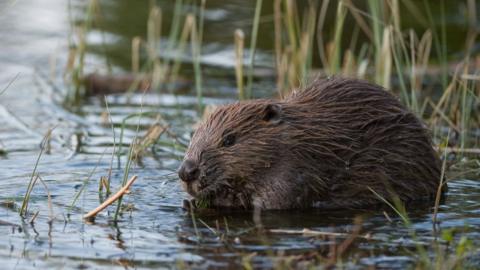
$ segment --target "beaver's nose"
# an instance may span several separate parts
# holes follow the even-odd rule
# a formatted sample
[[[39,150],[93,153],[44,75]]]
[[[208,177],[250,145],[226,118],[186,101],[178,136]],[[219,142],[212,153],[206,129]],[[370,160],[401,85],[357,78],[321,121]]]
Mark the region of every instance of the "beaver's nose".
[[[195,162],[187,159],[182,164],[179,169],[178,174],[181,180],[188,182],[194,181],[198,177],[199,171],[199,170]]]

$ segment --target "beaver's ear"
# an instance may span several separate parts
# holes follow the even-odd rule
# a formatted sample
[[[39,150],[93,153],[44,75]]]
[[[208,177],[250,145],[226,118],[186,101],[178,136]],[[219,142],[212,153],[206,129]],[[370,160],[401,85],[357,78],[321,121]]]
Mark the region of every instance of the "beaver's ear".
[[[264,109],[263,114],[263,118],[261,118],[265,121],[276,124],[280,123],[282,120],[282,109],[280,105],[278,104],[267,104]]]

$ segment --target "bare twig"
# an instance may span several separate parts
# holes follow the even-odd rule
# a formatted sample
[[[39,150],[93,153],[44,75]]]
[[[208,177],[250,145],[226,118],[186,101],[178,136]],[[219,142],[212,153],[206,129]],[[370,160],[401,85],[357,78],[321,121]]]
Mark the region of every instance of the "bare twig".
[[[129,188],[134,182],[137,178],[137,176],[134,176],[130,178],[130,179],[119,191],[110,197],[106,200],[100,205],[96,208],[85,215],[84,214],[84,219],[89,219],[94,217],[101,211],[113,203],[125,194],[129,192]]]

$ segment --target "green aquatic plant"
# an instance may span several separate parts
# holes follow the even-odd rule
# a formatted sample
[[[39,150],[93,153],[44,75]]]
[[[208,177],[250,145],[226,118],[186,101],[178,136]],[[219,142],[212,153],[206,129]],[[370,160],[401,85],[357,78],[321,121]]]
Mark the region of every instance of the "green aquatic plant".
[[[129,177],[130,170],[133,163],[134,159],[136,159],[134,151],[136,141],[140,126],[140,121],[143,114],[143,101],[141,104],[141,108],[140,117],[138,118],[138,122],[137,122],[135,135],[130,144],[130,147],[128,152],[127,161],[124,168],[123,179],[121,186],[125,187],[128,181]],[[116,210],[114,214],[113,220],[116,222],[121,211],[122,205],[123,195],[121,195],[117,200],[117,205]],[[120,136],[120,146],[122,145],[123,129],[125,127],[122,127],[122,133]],[[122,124],[126,123],[125,122],[124,120]]]

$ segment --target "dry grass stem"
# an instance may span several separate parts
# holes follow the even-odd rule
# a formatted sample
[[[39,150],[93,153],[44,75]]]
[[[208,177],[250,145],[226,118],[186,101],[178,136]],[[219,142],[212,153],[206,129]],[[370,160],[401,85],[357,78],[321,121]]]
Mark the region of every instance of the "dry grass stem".
[[[36,211],[34,215],[33,215],[29,221],[30,224],[34,224],[35,221],[39,214],[39,211]]]
[[[369,39],[372,41],[374,40],[372,31],[371,31],[370,27],[367,23],[363,18],[361,12],[358,8],[355,7],[351,0],[347,0],[345,1],[344,2],[345,6],[347,7],[358,25]]]
[[[453,123],[445,113],[440,108],[439,110],[439,106],[434,104],[431,100],[427,100],[427,103],[431,106],[434,111],[434,112],[431,119],[433,119],[433,115],[436,114],[437,114],[453,129],[457,132],[460,133],[461,131],[459,127]]]
[[[245,99],[245,96],[243,84],[243,68],[244,62],[243,64],[244,56],[244,33],[241,29],[237,29],[234,34],[235,52],[235,72],[236,76],[237,88],[240,101],[241,100]]]
[[[138,74],[140,67],[139,69],[140,63],[140,52],[141,38],[139,37],[134,37],[132,40],[132,65],[132,71],[134,74]]]

